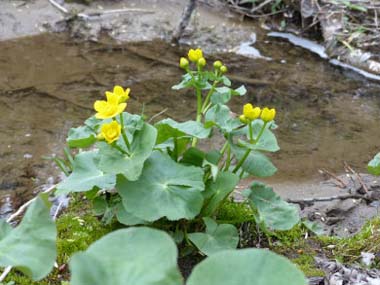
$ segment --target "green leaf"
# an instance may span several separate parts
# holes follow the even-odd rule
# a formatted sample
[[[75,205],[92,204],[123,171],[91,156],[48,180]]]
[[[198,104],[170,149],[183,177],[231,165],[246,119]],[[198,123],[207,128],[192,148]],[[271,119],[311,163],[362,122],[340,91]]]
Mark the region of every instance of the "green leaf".
[[[210,136],[211,129],[206,129],[201,123],[194,121],[188,121],[180,123],[168,118],[154,124],[158,131],[157,140],[157,144],[164,142],[170,138],[177,137],[195,137],[199,139],[204,139]]]
[[[370,173],[374,175],[379,176],[380,174],[380,153],[379,153],[369,162],[368,167],[369,174]]]
[[[231,82],[229,78],[226,76],[222,76],[221,79],[224,85],[228,86],[229,88],[231,86]]]
[[[302,223],[308,230],[312,232],[318,236],[322,235],[324,234],[324,230],[321,224],[305,219],[307,220],[303,220]]]
[[[138,218],[126,210],[122,203],[119,203],[116,207],[116,217],[119,222],[123,224],[128,226],[132,226],[142,224],[146,224],[146,221],[142,220],[143,219]]]
[[[218,207],[221,202],[234,190],[239,181],[239,177],[231,172],[220,172],[216,178],[215,182],[209,182],[206,186],[206,190],[203,192],[205,199],[208,199],[202,211],[202,216],[211,216]]]
[[[57,233],[54,222],[51,220],[49,210],[41,198],[37,197],[35,201],[30,205],[21,223],[14,229],[10,230],[8,226],[4,226],[2,221],[2,236],[0,240],[0,267],[13,266],[34,280],[40,280],[50,273],[53,267],[56,257],[56,247],[55,242]]]
[[[92,199],[92,203],[93,209],[95,215],[98,216],[104,215],[108,207],[107,202],[104,196],[99,196]]]
[[[84,192],[92,190],[95,186],[101,189],[113,189],[116,181],[115,175],[113,174],[106,173],[98,168],[99,162],[99,156],[98,151],[85,151],[87,152],[82,152],[77,155],[74,160],[73,171],[66,179],[57,185],[57,189],[56,194],[60,194],[72,192]]]
[[[304,275],[297,267],[284,257],[263,249],[243,249],[241,250],[229,250],[220,252],[215,254],[195,266],[195,267],[187,282],[187,285],[277,285],[306,285],[307,281]]]
[[[134,138],[131,143],[130,156],[123,154],[105,142],[98,143],[100,156],[99,168],[103,171],[110,174],[122,174],[129,180],[137,180],[141,173],[144,163],[151,153],[155,144],[157,133],[155,128],[148,124],[144,124],[144,127],[140,130],[135,132]]]
[[[217,104],[208,110],[205,116],[205,120],[206,124],[213,124],[219,127],[223,133],[229,133],[234,129],[240,126],[241,124],[239,120],[231,117],[231,112],[229,108],[225,105],[219,104]]]
[[[8,223],[3,219],[1,219],[0,222],[0,242],[8,233],[9,235],[9,233],[12,229],[11,225]]]
[[[201,191],[204,191],[203,174],[203,169],[192,166],[184,166],[175,162],[166,154],[155,151],[150,158],[146,161],[141,175],[137,181],[129,181],[122,177],[118,177],[116,188],[122,198],[124,207],[132,214],[137,217],[147,221],[154,221],[162,217],[166,217],[170,220],[178,220],[182,218],[188,219],[192,219],[200,212],[203,202],[203,197]]]
[[[192,233],[188,235],[191,242],[195,244],[200,251],[209,256],[223,250],[236,249],[239,241],[238,230],[231,224],[222,224],[218,225],[213,219],[207,217],[203,218],[206,227],[206,233]]]
[[[266,226],[274,230],[289,230],[300,221],[300,217],[298,212],[298,208],[294,205],[286,202],[269,187],[262,183],[258,182],[254,182],[251,186],[244,194],[249,200],[252,208],[258,210],[260,222],[264,222]]]
[[[244,146],[245,147],[250,148],[254,150],[258,150],[271,152],[275,152],[279,150],[280,149],[278,145],[276,137],[270,129],[270,125],[267,125],[259,140],[256,144],[250,144],[246,142],[239,140],[239,144]],[[257,138],[260,133],[264,123],[262,120],[255,120],[252,122],[253,138]],[[246,128],[247,132],[246,130],[247,137],[249,140],[248,128]]]
[[[180,162],[183,164],[188,165],[192,165],[201,167],[203,166],[203,162],[205,158],[205,153],[202,151],[194,147],[191,147],[185,151]]]
[[[247,91],[245,87],[243,85],[238,88],[234,90],[226,86],[222,87],[215,88],[215,92],[212,94],[211,98],[211,102],[214,104],[225,104],[229,102],[233,95],[234,96],[241,96],[245,95]]]
[[[173,90],[178,90],[190,87],[194,85],[192,78],[190,74],[186,74],[182,76],[182,81],[179,83],[173,86],[172,87]]]
[[[85,148],[90,146],[94,143],[96,142],[96,134],[89,127],[85,126],[80,126],[82,127],[75,128],[71,128],[69,131],[67,140],[66,140],[70,148]]]
[[[251,151],[244,163],[243,162],[242,168],[247,172],[254,176],[259,177],[269,177],[276,173],[277,169],[272,163],[269,158],[268,158],[263,154],[257,151]],[[244,156],[247,150],[246,148],[240,147],[235,145],[231,145],[231,149],[234,154],[240,161]]]
[[[104,285],[108,284],[117,285],[155,285],[159,284],[172,285],[182,285],[182,278],[177,267],[177,248],[174,242],[169,235],[164,232],[152,229],[142,227],[140,228],[131,228],[114,231],[94,243],[84,252],[74,254],[70,262],[71,278],[70,285]]]

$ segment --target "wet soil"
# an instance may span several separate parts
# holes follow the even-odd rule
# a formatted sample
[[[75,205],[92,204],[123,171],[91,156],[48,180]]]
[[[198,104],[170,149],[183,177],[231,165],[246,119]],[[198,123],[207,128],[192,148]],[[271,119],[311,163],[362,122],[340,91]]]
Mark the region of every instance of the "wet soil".
[[[189,91],[173,92],[170,87],[179,81],[181,72],[177,65],[178,58],[186,54],[187,46],[175,46],[168,43],[170,32],[178,21],[184,4],[177,1],[144,1],[127,1],[130,5],[144,9],[154,9],[156,13],[133,16],[115,16],[114,19],[88,23],[89,27],[107,32],[86,35],[96,35],[96,42],[76,40],[66,34],[45,34],[0,42],[0,120],[0,160],[0,214],[5,214],[32,195],[34,187],[57,182],[60,173],[50,161],[42,160],[43,156],[61,155],[67,132],[70,127],[76,126],[93,113],[91,105],[115,84],[131,87],[132,91],[127,111],[140,112],[144,104],[147,115],[153,115],[167,108],[165,115],[182,121],[195,115],[194,95]],[[182,42],[205,49],[209,62],[220,57],[228,66],[235,85],[247,84],[248,94],[245,98],[233,100],[231,108],[239,114],[242,104],[249,102],[278,108],[278,135],[281,151],[271,157],[279,170],[275,176],[267,180],[280,194],[287,198],[316,196],[331,193],[331,189],[321,186],[321,177],[317,171],[322,168],[337,173],[343,173],[343,162],[346,161],[358,171],[365,171],[365,165],[380,148],[378,122],[380,118],[380,85],[365,79],[353,72],[333,66],[316,55],[294,46],[284,40],[267,37],[265,32],[251,22],[242,22],[231,14],[222,14],[205,6],[196,15]],[[252,53],[245,56],[237,54],[241,46],[247,43],[258,50],[262,57]],[[0,33],[0,39],[32,33],[20,28],[19,32],[9,31]],[[10,1],[3,5],[2,13],[17,13],[16,2]],[[125,2],[113,2],[107,6],[101,1],[95,7],[118,8]],[[37,0],[21,6],[32,11],[43,3]],[[47,9],[52,17],[56,16],[56,10],[49,6],[40,6],[42,10]],[[221,143],[217,140],[209,146],[216,147]],[[120,24],[111,30],[113,20]],[[18,20],[21,28],[24,20]],[[25,24],[33,20],[26,18]]]

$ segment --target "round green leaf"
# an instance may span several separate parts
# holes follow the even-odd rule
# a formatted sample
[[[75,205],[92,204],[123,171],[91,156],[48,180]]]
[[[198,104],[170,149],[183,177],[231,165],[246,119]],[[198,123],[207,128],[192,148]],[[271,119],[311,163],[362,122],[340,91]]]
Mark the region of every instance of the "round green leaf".
[[[98,151],[89,151],[80,153],[76,156],[74,160],[73,171],[66,179],[57,185],[57,189],[56,194],[59,194],[73,192],[84,192],[92,190],[95,186],[101,189],[111,189],[114,187],[116,178],[114,174],[108,174],[98,168],[99,158]]]
[[[243,194],[250,200],[252,207],[258,211],[259,215],[259,219],[268,227],[274,230],[289,230],[300,221],[298,209],[295,205],[287,203],[269,187],[262,183],[258,182],[253,182],[250,189]]]
[[[297,267],[284,257],[271,252],[267,250],[257,249],[242,249],[244,250],[225,251],[217,253],[203,261],[195,267],[188,280],[187,285],[277,285],[307,285],[306,279],[302,272]]]
[[[203,218],[206,225],[206,233],[192,233],[188,235],[191,242],[195,244],[197,248],[205,254],[209,256],[223,250],[232,249],[236,249],[239,241],[238,230],[231,224],[222,224],[218,225],[213,219],[207,217]]]
[[[242,167],[245,171],[254,176],[259,177],[269,177],[276,173],[277,169],[272,163],[269,158],[262,153],[255,151],[251,151],[247,158],[243,164]],[[244,156],[247,150],[246,148],[240,147],[235,145],[231,145],[231,149],[234,154],[240,161]]]
[[[21,223],[15,229],[11,229],[7,226],[2,226],[3,229],[2,236],[0,236],[0,267],[13,266],[34,280],[40,280],[50,273],[53,267],[56,257],[56,237],[57,233],[55,224],[50,217],[49,209],[41,198],[39,196],[29,207]]]
[[[80,126],[82,127],[72,128],[70,129],[68,135],[67,142],[69,147],[74,148],[85,148],[91,146],[96,140],[95,134],[92,129],[87,126]]]
[[[155,151],[150,158],[146,161],[141,175],[137,181],[129,181],[122,176],[118,176],[116,187],[123,201],[124,206],[130,213],[139,218],[148,221],[154,221],[162,217],[166,217],[170,220],[177,220],[182,218],[191,219],[195,217],[200,212],[203,202],[203,197],[201,191],[204,191],[203,174],[202,168],[191,166],[185,166],[175,162],[166,154]]]
[[[84,252],[74,254],[70,262],[71,276],[71,285],[103,285],[107,284],[118,285],[155,285],[159,284],[172,285],[182,285],[182,278],[177,267],[177,248],[175,244],[168,234],[158,230],[141,227],[142,228],[131,228],[114,231],[94,243]]]
[[[122,203],[119,203],[116,207],[116,217],[119,222],[123,224],[128,226],[132,226],[146,223],[146,221],[136,217],[129,212],[125,209]]]

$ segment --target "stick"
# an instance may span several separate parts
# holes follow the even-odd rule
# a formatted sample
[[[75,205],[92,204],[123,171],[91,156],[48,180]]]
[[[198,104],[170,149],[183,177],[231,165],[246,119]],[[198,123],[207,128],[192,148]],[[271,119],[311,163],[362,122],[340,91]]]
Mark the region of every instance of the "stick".
[[[49,0],[49,2],[61,12],[65,14],[69,14],[69,11],[64,7],[58,3],[54,0]]]
[[[196,0],[189,0],[189,1],[183,12],[180,23],[179,24],[177,28],[173,34],[172,38],[172,42],[177,44],[182,35],[185,29],[188,25],[190,21],[191,17],[192,14],[196,7]]]
[[[359,182],[363,188],[366,193],[368,193],[368,188],[365,184],[360,175],[356,172],[349,166],[347,162],[344,162],[346,168],[350,171],[358,178]]]
[[[304,198],[306,199],[287,199],[287,202],[297,204],[311,204],[315,202],[323,202],[336,200],[355,199],[362,199],[369,200],[368,198],[362,195],[356,194],[346,194],[342,195],[337,195],[326,197]]]
[[[267,0],[263,2],[257,6],[250,10],[250,14],[251,12],[252,14],[257,11],[259,10],[266,5],[272,2],[274,0]]]
[[[12,268],[12,266],[8,266],[8,268],[7,266],[1,275],[0,278],[0,282],[2,282],[6,277],[8,275]]]
[[[325,169],[320,169],[320,172],[327,174],[329,176],[334,179],[338,182],[338,187],[342,188],[342,189],[347,187],[347,184],[342,180],[338,177],[332,173]]]
[[[32,202],[36,200],[36,197],[34,197],[34,198],[30,200],[24,204],[13,214],[5,221],[8,223],[10,223],[12,221],[24,211]],[[49,193],[53,191],[56,187],[56,185],[53,185],[41,193]]]
[[[155,119],[156,118],[165,113],[168,109],[169,108],[165,108],[165,109],[154,115],[148,120],[148,124],[149,123]]]

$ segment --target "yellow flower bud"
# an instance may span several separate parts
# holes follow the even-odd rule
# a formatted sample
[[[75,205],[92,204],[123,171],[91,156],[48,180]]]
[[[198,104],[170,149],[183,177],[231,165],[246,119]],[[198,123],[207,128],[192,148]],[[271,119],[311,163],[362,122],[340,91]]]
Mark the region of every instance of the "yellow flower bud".
[[[239,116],[239,119],[241,123],[246,124],[249,122],[246,117],[242,114],[242,115]]]
[[[223,65],[221,61],[219,60],[218,60],[214,62],[213,65],[216,70],[219,70]]]
[[[121,126],[117,121],[113,121],[110,123],[106,123],[101,126],[101,132],[99,135],[107,141],[107,143],[111,144],[112,143],[118,139],[121,133]]]
[[[180,59],[180,68],[185,69],[187,69],[188,65],[189,67],[189,62],[186,58],[182,57]]]
[[[197,48],[196,50],[192,49],[189,50],[188,55],[189,60],[193,62],[199,62],[197,61],[201,58],[203,58],[203,53],[201,49]]]
[[[243,108],[243,115],[244,115],[246,119],[251,121],[256,119],[260,117],[261,109],[259,107],[255,107],[255,109],[252,104],[248,103],[249,104],[245,104]]]
[[[261,118],[264,122],[268,122],[272,121],[275,117],[276,113],[276,110],[274,108],[270,109],[266,107],[265,107],[262,112],[261,114]]]
[[[223,74],[227,72],[228,70],[226,66],[224,65],[223,64],[220,68],[220,72]]]
[[[201,58],[197,61],[197,65],[203,68],[206,64],[206,62],[205,58],[201,57],[203,58]]]

